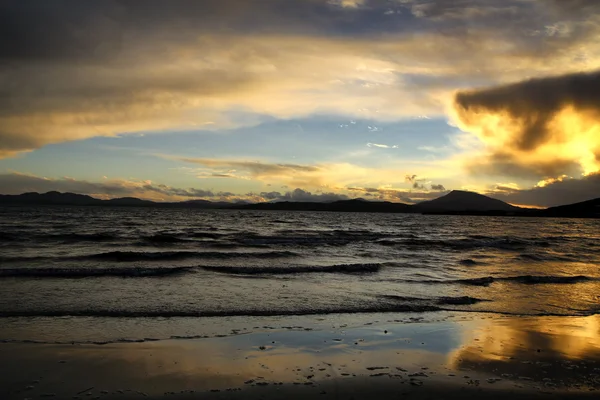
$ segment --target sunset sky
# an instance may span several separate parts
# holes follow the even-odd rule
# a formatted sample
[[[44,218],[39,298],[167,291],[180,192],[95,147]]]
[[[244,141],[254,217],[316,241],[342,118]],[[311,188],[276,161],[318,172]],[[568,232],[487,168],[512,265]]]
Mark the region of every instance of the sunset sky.
[[[204,0],[200,1],[116,0],[0,0],[0,193],[68,191],[106,198],[132,196],[155,200],[305,200],[320,201],[354,197],[412,203],[441,196],[453,189],[473,190],[518,205],[552,206],[600,197],[600,0]]]

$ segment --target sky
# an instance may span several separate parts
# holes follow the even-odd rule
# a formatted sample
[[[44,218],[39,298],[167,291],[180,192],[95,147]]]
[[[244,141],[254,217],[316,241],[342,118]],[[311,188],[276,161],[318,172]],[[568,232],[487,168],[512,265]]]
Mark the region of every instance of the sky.
[[[544,207],[600,198],[600,2],[593,0],[157,0],[0,0],[0,193],[66,191],[106,198],[130,196],[159,201],[202,199],[218,201],[326,201],[351,198],[413,203],[438,197],[455,189],[476,191],[513,204]]]

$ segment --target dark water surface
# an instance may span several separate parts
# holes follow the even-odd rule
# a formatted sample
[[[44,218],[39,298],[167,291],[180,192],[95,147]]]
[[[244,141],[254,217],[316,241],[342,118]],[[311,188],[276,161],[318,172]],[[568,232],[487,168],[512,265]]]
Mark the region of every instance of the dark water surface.
[[[21,208],[0,208],[0,316],[5,328],[0,329],[0,340],[16,340],[14,327],[36,321],[52,331],[54,324],[75,318],[93,325],[96,317],[110,320],[102,328],[118,331],[128,326],[169,318],[171,334],[190,334],[190,327],[178,329],[177,318],[216,317],[256,320],[261,317],[330,315],[333,320],[340,315],[407,313],[434,315],[452,311],[524,315],[552,315],[583,316],[596,314],[600,308],[600,220],[439,216],[400,214],[274,212],[215,210],[208,211],[122,208],[25,207]]]

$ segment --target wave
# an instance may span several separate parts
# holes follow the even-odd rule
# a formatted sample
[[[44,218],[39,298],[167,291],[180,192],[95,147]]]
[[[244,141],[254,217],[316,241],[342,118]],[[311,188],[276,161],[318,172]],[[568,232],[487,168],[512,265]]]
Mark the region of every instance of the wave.
[[[305,273],[333,273],[360,274],[373,273],[377,272],[382,268],[383,264],[339,264],[341,265],[319,266],[297,266],[275,267],[242,267],[220,266],[203,266],[202,269],[209,271],[227,274],[242,275],[267,274],[274,275],[296,274]]]
[[[481,249],[493,249],[518,252],[523,252],[530,248],[535,248],[539,247],[544,248],[551,246],[548,241],[539,239],[521,239],[505,237],[491,237],[476,235],[464,238],[443,240],[441,239],[428,239],[415,237],[402,240],[381,240],[376,243],[381,245],[402,248],[412,248],[432,250],[446,249],[452,251],[461,251]]]
[[[421,281],[427,283],[440,283],[444,284],[453,283],[476,286],[488,286],[495,282],[514,282],[531,285],[540,284],[571,284],[592,281],[598,281],[600,278],[581,275],[573,276],[564,276],[544,275],[540,276],[530,275],[520,275],[522,276],[500,277],[487,277],[463,279],[446,281],[434,280],[436,281]]]
[[[187,236],[191,238],[204,239],[218,239],[224,235],[216,233],[206,232],[194,232],[187,235]]]
[[[87,234],[77,233],[66,233],[64,234],[53,234],[37,235],[36,238],[39,239],[54,240],[74,242],[81,241],[98,242],[109,241],[113,241],[119,239],[119,236],[111,233],[91,233]]]
[[[385,299],[407,303],[419,303],[433,307],[435,305],[471,305],[483,302],[488,302],[492,300],[489,300],[476,298],[467,296],[451,297],[425,298],[417,298],[404,296],[392,295],[382,295],[381,297]]]
[[[526,275],[522,276],[517,276],[505,278],[499,278],[502,280],[509,281],[513,281],[525,284],[567,284],[598,280],[598,278],[580,275],[576,276],[543,276]]]
[[[276,258],[297,257],[299,254],[289,251],[251,252],[206,252],[184,251],[152,252],[116,251],[84,255],[61,257],[42,256],[22,257],[0,257],[0,262],[20,262],[46,260],[56,261],[67,260],[90,260],[107,261],[124,262],[147,261],[173,261],[195,259],[226,259],[249,258],[267,259]]]
[[[187,242],[190,240],[188,239],[184,239],[174,235],[166,234],[154,234],[156,235],[152,235],[143,237],[144,240],[153,244],[158,244],[156,243],[165,244],[169,244],[176,243]]]
[[[350,231],[338,230],[321,232],[315,231],[281,230],[279,235],[258,235],[246,232],[239,234],[235,240],[240,243],[246,245],[280,245],[303,246],[316,246],[320,245],[337,246],[343,246],[351,243],[376,240],[391,236],[388,234],[359,230],[355,231],[349,230]]]
[[[437,304],[444,305],[470,305],[485,302],[492,301],[490,300],[482,299],[465,296],[461,296],[459,297],[441,297],[437,300]]]
[[[17,317],[100,317],[123,318],[163,318],[186,317],[221,317],[244,316],[256,317],[265,316],[290,316],[364,313],[425,312],[446,311],[442,307],[430,305],[412,304],[384,304],[380,305],[369,305],[353,307],[310,308],[290,309],[218,310],[117,310],[113,309],[75,310],[28,310],[0,311],[0,318]]]
[[[183,274],[191,271],[195,268],[189,267],[155,268],[148,268],[136,267],[134,268],[100,268],[96,269],[88,268],[31,268],[9,269],[0,269],[0,278],[40,278],[44,277],[57,278],[80,278],[103,277],[121,277],[125,278],[142,277],[159,277]]]
[[[520,254],[515,257],[518,260],[533,261],[537,261],[541,262],[546,261],[575,262],[577,262],[581,257],[571,254],[555,254],[544,252],[544,254],[536,254],[526,253]]]
[[[457,283],[474,286],[488,286],[490,285],[497,280],[498,279],[496,279],[492,277],[481,277],[481,278],[459,279],[460,280],[448,281],[430,281],[427,283]]]
[[[153,260],[158,261],[196,259],[222,259],[245,258],[272,258],[295,257],[299,254],[289,251],[253,252],[205,252],[183,251],[157,252],[112,251],[114,252],[101,253],[81,257],[87,259],[92,259],[112,261],[148,261]]]
[[[345,238],[314,236],[298,236],[294,237],[284,236],[261,236],[261,237],[237,239],[237,242],[244,245],[249,246],[281,245],[296,246],[317,246],[321,245],[338,246],[342,246],[350,244],[353,241]]]
[[[0,242],[11,242],[18,241],[19,239],[19,237],[15,234],[9,234],[1,232],[0,233]]]
[[[113,309],[93,310],[0,310],[0,318],[63,317],[121,318],[207,318],[230,317],[257,317],[347,314],[396,313],[421,313],[450,312],[505,315],[518,316],[583,316],[598,315],[599,310],[573,310],[569,313],[541,312],[514,312],[490,309],[460,309],[445,307],[442,302],[438,305],[422,304],[404,304],[367,305],[360,307],[344,307],[292,309],[222,310],[209,310],[205,311],[183,310],[117,310]],[[144,339],[145,342],[157,339]],[[105,344],[103,341],[97,344]],[[176,339],[180,337],[172,337]]]

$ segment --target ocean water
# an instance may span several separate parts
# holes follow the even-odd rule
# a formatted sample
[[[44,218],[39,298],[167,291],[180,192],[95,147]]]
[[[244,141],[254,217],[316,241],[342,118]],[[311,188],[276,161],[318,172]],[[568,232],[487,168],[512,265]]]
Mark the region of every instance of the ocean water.
[[[221,323],[236,332],[266,321],[284,326],[294,316],[301,316],[306,321],[349,322],[356,316],[378,315],[427,318],[459,313],[586,316],[600,311],[600,220],[479,217],[475,216],[427,216],[404,214],[270,212],[227,210],[178,210],[130,208],[58,207],[0,207],[0,341],[56,341],[136,339],[202,335]]]

